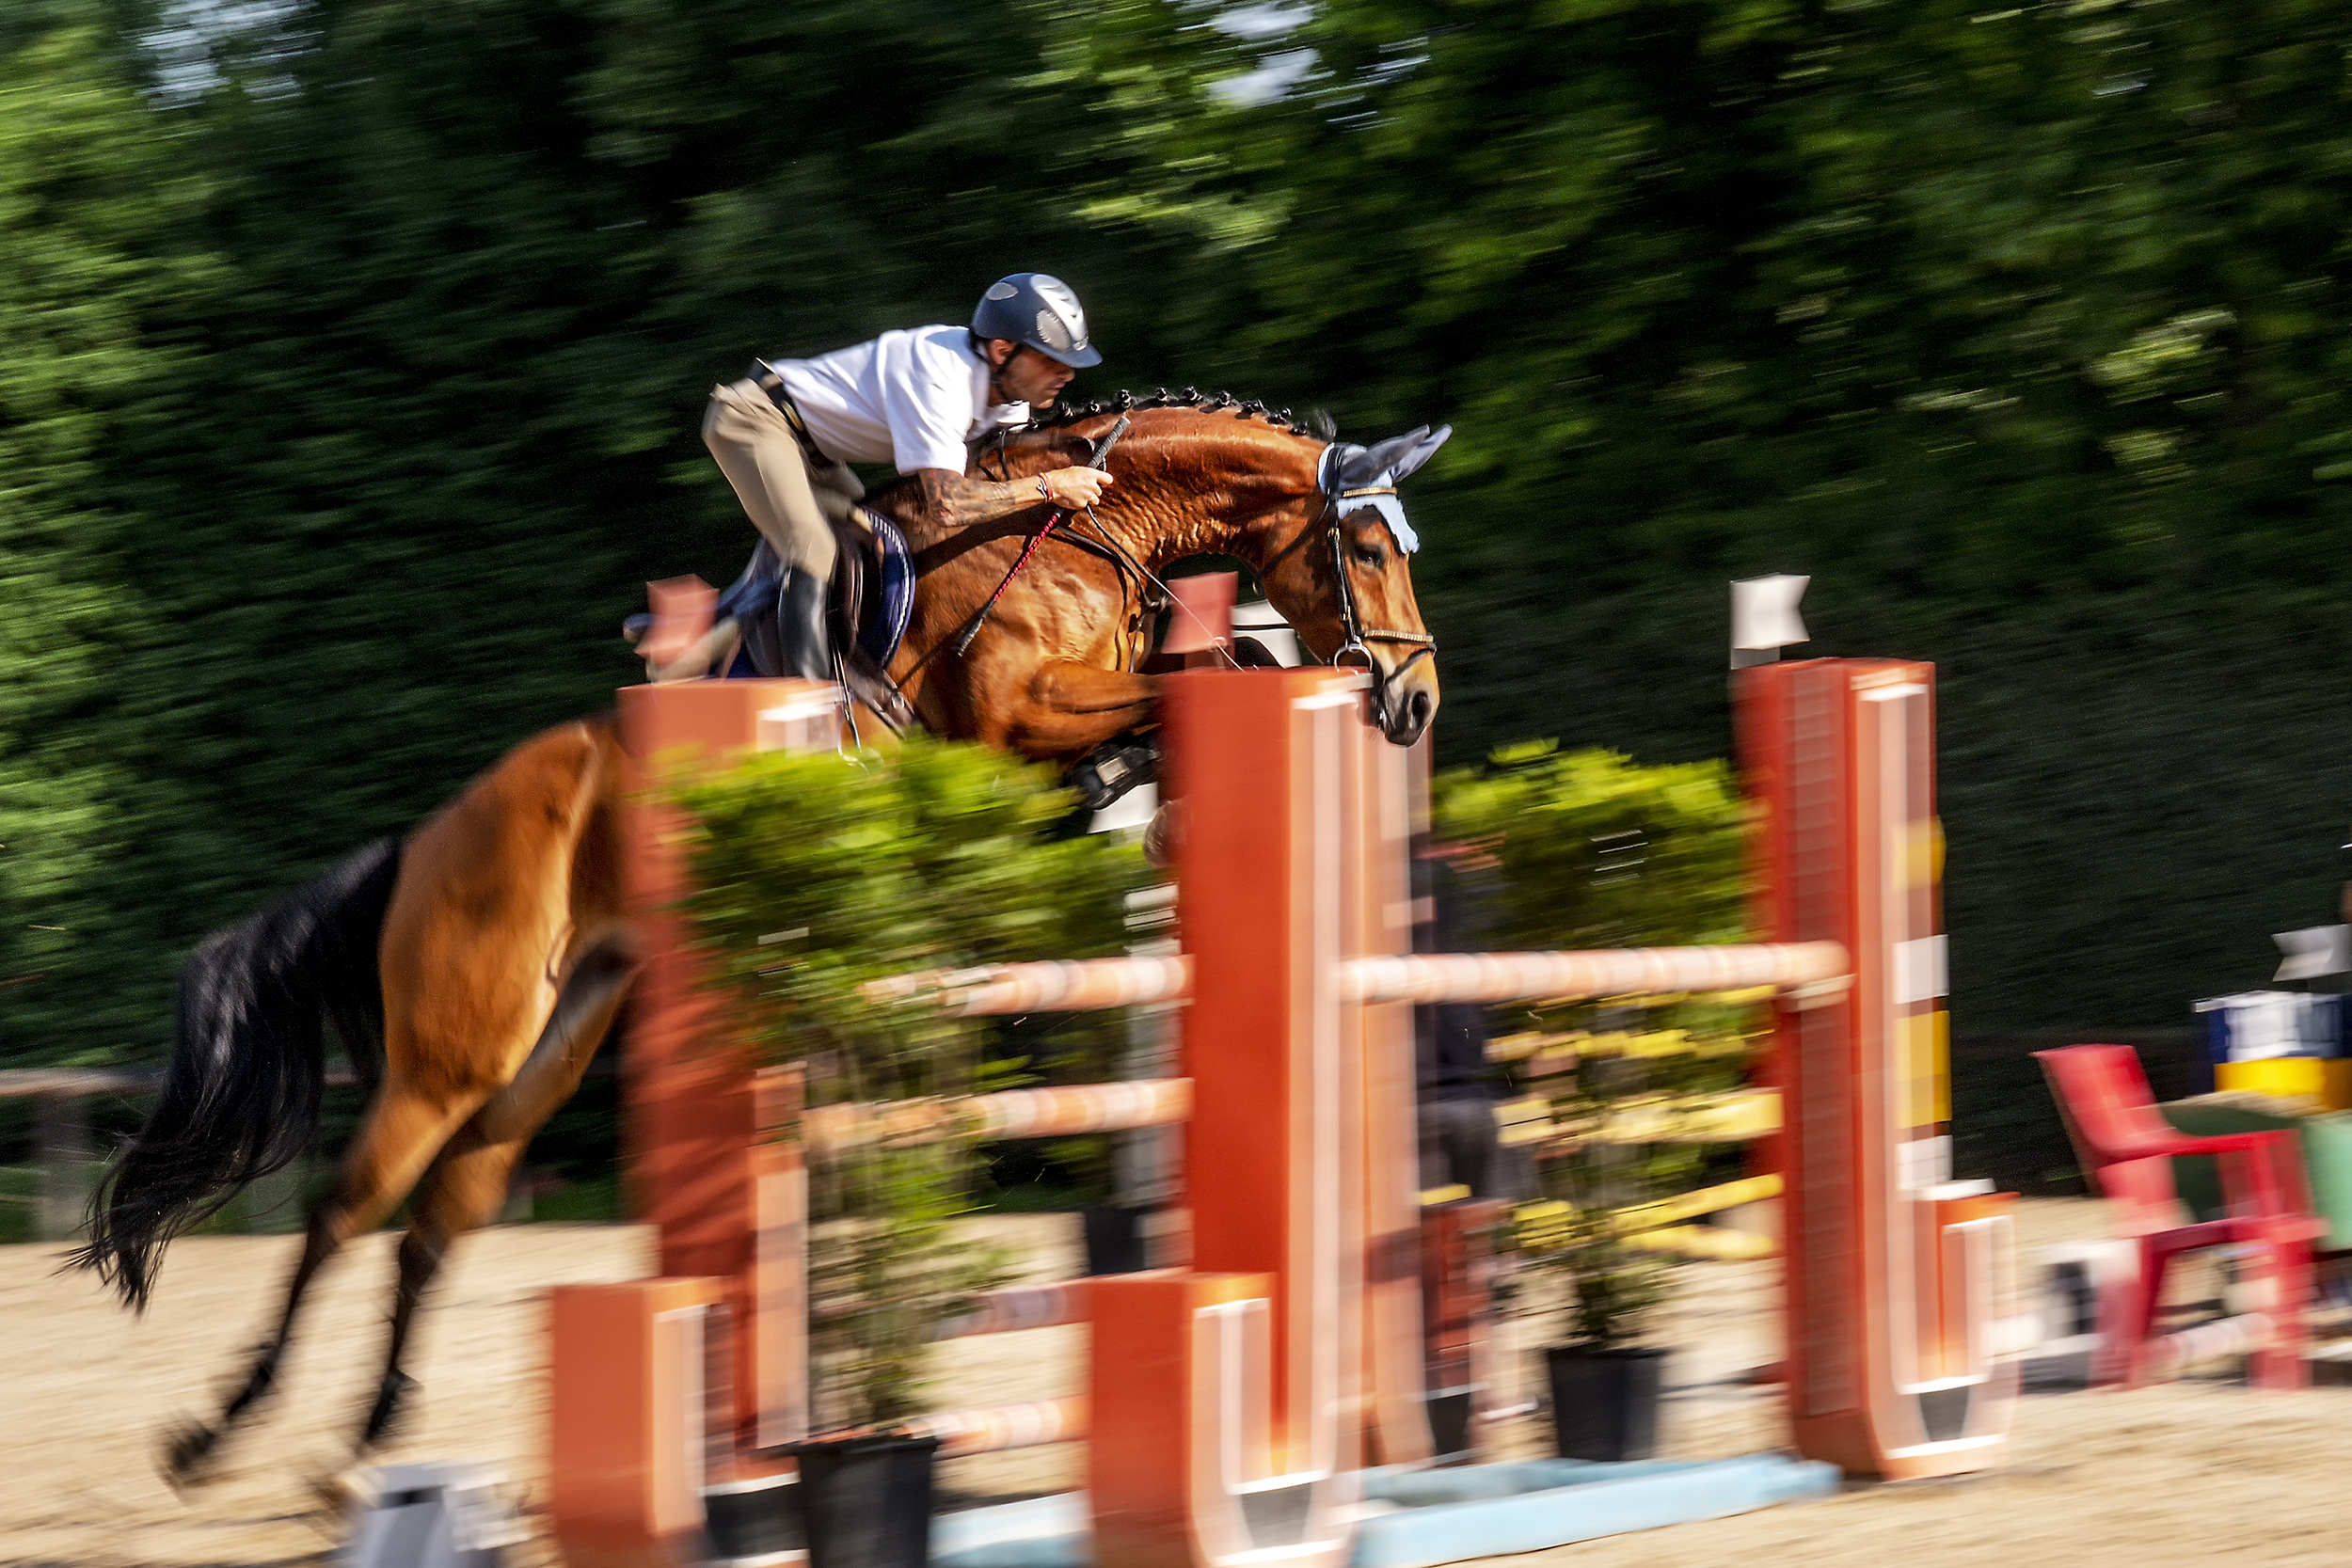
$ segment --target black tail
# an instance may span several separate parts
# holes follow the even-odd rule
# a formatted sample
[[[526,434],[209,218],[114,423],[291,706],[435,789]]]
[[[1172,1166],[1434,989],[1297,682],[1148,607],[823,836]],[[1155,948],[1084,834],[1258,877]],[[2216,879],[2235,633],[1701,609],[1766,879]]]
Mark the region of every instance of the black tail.
[[[324,1025],[330,1017],[355,1060],[382,1030],[383,1007],[376,945],[401,857],[397,839],[375,842],[246,921],[208,935],[188,959],[178,981],[176,1041],[154,1110],[115,1163],[93,1200],[90,1240],[70,1261],[99,1273],[135,1311],[145,1307],[161,1250],[170,1240],[220,1210],[245,1183],[286,1166],[305,1149],[317,1125],[324,1074]]]

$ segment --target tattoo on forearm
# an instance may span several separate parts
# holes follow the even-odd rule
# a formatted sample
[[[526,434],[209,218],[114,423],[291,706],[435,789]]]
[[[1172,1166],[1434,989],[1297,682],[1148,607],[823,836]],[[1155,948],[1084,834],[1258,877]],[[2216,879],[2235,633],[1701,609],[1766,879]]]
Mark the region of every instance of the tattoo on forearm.
[[[954,530],[1004,517],[1039,503],[1038,484],[1034,478],[1017,479],[1009,483],[952,474],[939,468],[919,469],[919,489],[926,517],[934,524]]]

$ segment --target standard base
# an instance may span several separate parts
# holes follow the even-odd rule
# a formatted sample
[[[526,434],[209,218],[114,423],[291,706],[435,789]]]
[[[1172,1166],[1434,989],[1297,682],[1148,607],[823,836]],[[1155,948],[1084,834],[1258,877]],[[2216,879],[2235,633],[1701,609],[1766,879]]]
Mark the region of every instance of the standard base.
[[[1760,1453],[1726,1461],[1606,1463],[1549,1460],[1435,1469],[1380,1468],[1361,1474],[1365,1515],[1358,1525],[1353,1568],[1431,1568],[1437,1564],[1524,1552],[1663,1525],[1736,1514],[1784,1501],[1836,1493],[1841,1481],[1835,1466]],[[933,1523],[931,1568],[1095,1568],[1085,1493],[1073,1493],[937,1516]]]

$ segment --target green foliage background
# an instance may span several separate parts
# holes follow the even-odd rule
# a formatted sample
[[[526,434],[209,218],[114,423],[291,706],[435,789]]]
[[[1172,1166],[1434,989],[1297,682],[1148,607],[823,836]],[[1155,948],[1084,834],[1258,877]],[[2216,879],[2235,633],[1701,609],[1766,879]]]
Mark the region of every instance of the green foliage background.
[[[2340,744],[2352,452],[2346,283],[2351,12],[2318,0],[1330,0],[1283,12],[1177,0],[773,5],[764,0],[22,1],[0,17],[0,1054],[10,1063],[152,1058],[186,945],[370,834],[405,828],[518,736],[601,704],[632,669],[612,631],[647,577],[733,574],[752,537],[694,437],[702,395],[752,355],[820,351],[894,325],[961,318],[987,278],[1041,265],[1080,287],[1112,358],[1080,388],[1186,382],[1333,410],[1353,436],[1450,419],[1461,434],[1414,488],[1424,601],[1442,645],[1441,750],[1457,762],[1530,734],[1677,763],[1724,755],[1724,580],[1766,570],[1811,572],[1815,650],[1939,660],[1958,1030],[2175,1023],[2190,998],[2261,979],[2271,930],[2331,918],[2352,765]]]

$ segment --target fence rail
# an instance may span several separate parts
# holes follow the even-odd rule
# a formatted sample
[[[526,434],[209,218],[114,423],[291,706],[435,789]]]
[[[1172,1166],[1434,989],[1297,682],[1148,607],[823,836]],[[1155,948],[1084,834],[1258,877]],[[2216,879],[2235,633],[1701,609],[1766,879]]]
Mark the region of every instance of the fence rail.
[[[800,1117],[803,1139],[812,1152],[832,1153],[873,1146],[910,1147],[963,1135],[993,1140],[1048,1138],[1168,1126],[1184,1121],[1191,1114],[1192,1085],[1190,1079],[1179,1078],[1041,1087],[972,1096],[828,1105],[808,1109]]]
[[[159,1089],[163,1079],[162,1070],[56,1069],[0,1069],[0,1100],[44,1099],[79,1100],[108,1094],[148,1094]],[[360,1081],[348,1068],[330,1069],[324,1080],[327,1086],[354,1086]]]
[[[144,1097],[157,1092],[165,1077],[162,1069],[0,1069],[0,1101],[37,1101],[36,1151],[31,1165],[6,1167],[33,1173],[33,1193],[0,1193],[0,1212],[33,1210],[32,1241],[69,1241],[81,1235],[87,1208],[103,1159],[93,1141],[84,1104],[106,1097]],[[298,1228],[300,1171],[296,1168],[264,1180],[258,1195],[246,1200],[248,1216],[258,1212],[274,1217],[260,1225],[266,1232]],[[347,1065],[326,1069],[323,1082],[327,1087],[352,1087],[362,1081]],[[612,1069],[600,1061],[590,1068],[591,1076],[608,1076]],[[16,1231],[13,1219],[0,1228],[0,1237]]]
[[[1565,1000],[1837,985],[1851,974],[1851,958],[1837,942],[1814,942],[1612,950],[1359,957],[1340,965],[1341,1000],[1354,1004]],[[1187,999],[1192,977],[1187,958],[1127,958],[1009,964],[897,976],[866,986],[869,1000],[926,1004],[956,1017],[1087,1010]]]
[[[1180,1000],[1189,994],[1192,964],[1185,956],[1037,961],[955,971],[922,972],[868,983],[863,992],[876,1002],[921,1002],[951,1016],[995,1016],[1034,1011],[1073,1011],[1103,1009]]]
[[[1851,958],[1839,942],[1820,942],[1784,944],[1735,944],[1616,950],[1377,956],[1354,958],[1342,967],[1343,1000],[1363,1003],[1459,1003],[1580,999],[1718,991],[1835,982],[1851,973]]]
[[[1042,1446],[1085,1438],[1089,1430],[1089,1402],[1084,1395],[1051,1400],[915,1417],[904,1424],[911,1433],[941,1438],[941,1457],[956,1457]]]

